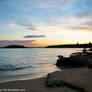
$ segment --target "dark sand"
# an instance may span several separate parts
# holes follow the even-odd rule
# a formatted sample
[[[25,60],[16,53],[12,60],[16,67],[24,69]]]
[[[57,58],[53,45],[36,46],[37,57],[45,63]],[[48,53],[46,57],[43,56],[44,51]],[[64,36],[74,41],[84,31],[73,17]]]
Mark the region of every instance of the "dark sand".
[[[75,90],[67,87],[61,87],[49,88],[45,86],[45,82],[46,78],[45,77],[43,78],[33,79],[29,80],[13,81],[4,83],[0,83],[0,92],[79,92]],[[92,92],[92,69],[84,68],[76,68],[72,69],[65,69],[62,71],[57,71],[53,73],[51,73],[51,76],[54,76],[50,79],[55,80],[64,80],[74,84],[76,84],[85,88],[88,92]],[[9,90],[11,91],[8,91]]]

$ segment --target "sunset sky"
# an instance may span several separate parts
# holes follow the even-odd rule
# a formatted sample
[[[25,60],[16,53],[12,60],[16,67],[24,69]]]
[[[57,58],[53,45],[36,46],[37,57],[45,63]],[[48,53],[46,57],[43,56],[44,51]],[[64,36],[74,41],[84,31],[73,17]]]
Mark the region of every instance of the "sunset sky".
[[[70,44],[79,42],[80,43],[89,43],[89,41],[92,42],[92,0],[0,0],[0,47],[7,45],[14,44],[21,44],[27,46],[43,46],[61,44]]]

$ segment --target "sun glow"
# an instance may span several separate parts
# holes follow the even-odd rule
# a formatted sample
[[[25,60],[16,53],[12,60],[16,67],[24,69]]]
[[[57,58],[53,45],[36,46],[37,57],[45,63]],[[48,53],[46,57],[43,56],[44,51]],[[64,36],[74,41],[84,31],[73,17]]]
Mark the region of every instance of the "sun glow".
[[[58,45],[71,44],[75,44],[79,43],[80,44],[84,44],[89,43],[89,41],[81,40],[77,41],[79,40],[75,41],[77,40],[70,41],[70,40],[56,41],[50,41],[42,40],[40,41],[35,41],[31,43],[25,44],[25,46],[32,47],[44,47],[52,45]],[[91,42],[91,41],[90,40],[90,42]]]
[[[29,47],[31,46],[34,47],[43,47],[51,45],[60,45],[62,43],[58,41],[50,41],[42,40],[40,41],[35,41],[31,43],[27,44],[24,44]]]

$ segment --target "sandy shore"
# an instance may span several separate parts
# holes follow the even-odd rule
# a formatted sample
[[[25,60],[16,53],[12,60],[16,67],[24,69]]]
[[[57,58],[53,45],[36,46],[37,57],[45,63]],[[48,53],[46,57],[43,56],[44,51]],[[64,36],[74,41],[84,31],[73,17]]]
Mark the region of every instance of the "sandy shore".
[[[45,83],[46,79],[45,77],[43,78],[33,79],[29,80],[13,81],[4,83],[0,83],[0,92],[79,92],[75,90],[67,87],[52,87],[54,88],[46,87]],[[87,91],[88,92],[92,92],[92,69],[84,68],[75,68],[71,69],[65,69],[62,71],[57,71],[53,73],[49,74],[51,75],[51,78],[49,79],[54,80],[59,80],[57,81],[61,80],[64,80],[69,82],[73,84],[76,84],[80,86],[85,88]]]

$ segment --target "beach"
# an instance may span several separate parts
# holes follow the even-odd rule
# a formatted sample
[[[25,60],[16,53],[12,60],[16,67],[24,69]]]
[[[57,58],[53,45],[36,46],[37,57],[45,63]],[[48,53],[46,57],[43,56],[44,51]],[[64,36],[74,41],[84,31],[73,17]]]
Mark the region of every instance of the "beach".
[[[13,52],[14,54],[12,57],[13,58],[11,58],[6,55],[7,59],[5,57],[2,59],[6,61],[3,62],[9,61],[6,64],[10,63],[9,64],[7,68],[7,65],[1,63],[0,87],[0,92],[92,92],[92,86],[91,88],[92,82],[91,84],[92,78],[92,66],[91,62],[92,60],[92,56],[87,53],[78,52],[79,51],[81,50],[76,49],[67,49],[68,53],[69,52],[66,56],[62,57],[63,56],[59,55],[59,60],[58,58],[57,62],[61,62],[55,65],[56,61],[57,58],[55,56],[60,53],[64,53],[62,55],[64,54],[65,49],[54,49],[54,51],[57,51],[57,54],[56,52],[54,53],[53,54],[53,49],[48,49],[47,47],[46,51],[44,48],[42,49],[28,49],[24,55],[27,62],[23,61],[23,53],[22,54],[21,52],[23,52],[25,51],[25,49],[19,50],[14,49],[6,49],[5,51],[11,52],[11,55]],[[21,67],[15,68],[18,66],[14,67],[15,63],[21,65],[22,61],[23,63],[23,65],[28,65],[32,66],[33,67],[19,68]],[[33,58],[33,57],[29,55],[35,50],[37,51],[40,50],[41,53],[34,53],[34,57],[36,54],[37,56]],[[41,74],[44,76],[37,76],[37,74]],[[18,56],[14,55],[20,52],[20,53]],[[15,60],[15,62],[10,62],[10,60]],[[28,75],[24,76],[26,75],[23,73],[27,73]],[[73,52],[77,52],[77,53],[72,54]],[[47,51],[49,51],[49,55],[48,57],[48,53]],[[67,64],[67,62],[70,62],[70,64]],[[35,65],[35,67],[34,67],[31,65]],[[32,77],[33,73],[35,75]],[[5,79],[6,79],[6,81],[2,81]],[[20,62],[16,61],[19,60],[20,60]],[[2,55],[4,56],[4,54],[0,54]],[[42,58],[42,54],[44,54],[43,56]],[[15,54],[14,51],[16,50]],[[70,54],[70,57],[66,57],[69,56]],[[73,50],[72,51],[72,52],[69,51]],[[5,74],[4,75],[4,76],[1,75]],[[65,62],[64,64],[62,63]],[[64,67],[61,66],[63,65]],[[30,52],[28,51],[30,50]],[[3,64],[3,68],[2,66]],[[58,66],[59,64],[59,68]],[[28,53],[30,54],[27,54]],[[39,59],[40,58],[42,59]],[[35,62],[32,62],[33,61]],[[53,61],[55,62],[52,62]]]
[[[0,92],[92,92],[92,0],[0,0]]]
[[[46,87],[45,83],[46,81],[46,77],[41,77],[43,78],[33,79],[27,80],[13,81],[2,83],[0,83],[0,88],[1,92],[8,92],[8,91],[3,91],[4,90],[9,90],[9,91],[10,92],[81,92],[77,90],[73,88],[73,89],[67,86],[61,87],[63,86],[57,87],[59,86],[55,87]],[[92,92],[92,81],[91,83],[92,79],[91,80],[92,76],[92,70],[86,67],[82,67],[84,68],[79,68],[65,69],[61,71],[57,71],[52,73],[50,73],[51,77],[50,79],[54,81],[56,80],[60,81],[61,80],[66,81],[74,85],[76,85],[85,89],[86,91],[84,92]]]

